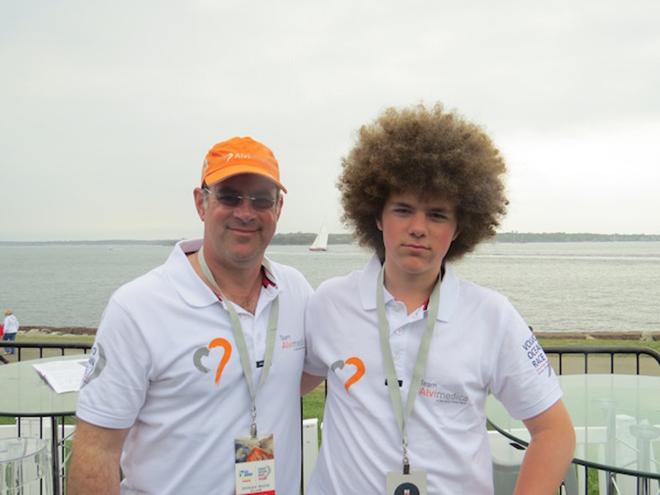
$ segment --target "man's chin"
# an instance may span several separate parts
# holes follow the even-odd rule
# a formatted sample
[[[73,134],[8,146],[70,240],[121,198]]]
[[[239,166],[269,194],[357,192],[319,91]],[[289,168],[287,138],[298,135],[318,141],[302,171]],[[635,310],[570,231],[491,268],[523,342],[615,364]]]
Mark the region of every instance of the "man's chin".
[[[260,263],[264,255],[264,251],[262,251],[253,247],[254,248],[248,249],[230,249],[227,255],[235,262],[248,264],[252,262],[258,262]]]

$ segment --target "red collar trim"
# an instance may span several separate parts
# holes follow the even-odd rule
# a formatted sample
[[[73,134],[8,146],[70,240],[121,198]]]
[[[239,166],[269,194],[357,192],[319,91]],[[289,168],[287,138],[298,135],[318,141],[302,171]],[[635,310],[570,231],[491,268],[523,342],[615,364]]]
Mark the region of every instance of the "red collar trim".
[[[440,279],[435,283],[441,283],[445,273],[445,269],[444,260],[441,266],[440,277]],[[423,309],[425,312],[428,308],[428,307],[430,300],[430,295],[426,300],[423,305]]]
[[[261,269],[262,281],[262,286],[263,288],[267,288],[270,286],[277,288],[277,284],[272,280],[269,278],[264,267],[262,265]],[[215,294],[219,301],[223,301],[223,300],[221,296],[217,291],[213,289],[214,294]]]
[[[267,274],[264,266],[262,265],[261,269],[262,277],[262,287],[267,289],[270,285],[271,286],[276,288],[277,286],[275,282],[269,278]]]

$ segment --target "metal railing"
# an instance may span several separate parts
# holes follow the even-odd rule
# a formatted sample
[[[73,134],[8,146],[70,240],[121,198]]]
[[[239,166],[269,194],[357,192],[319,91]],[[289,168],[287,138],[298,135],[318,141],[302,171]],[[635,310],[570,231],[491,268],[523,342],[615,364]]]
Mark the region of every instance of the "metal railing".
[[[21,342],[0,340],[0,349],[9,348],[15,348],[16,350],[17,361],[21,361],[23,358],[24,349],[36,349],[37,351],[36,356],[29,356],[29,359],[39,359],[45,357],[50,357],[60,355],[65,355],[65,350],[71,349],[82,350],[86,353],[92,347],[92,343],[76,342],[64,342],[60,343],[44,342]],[[60,350],[59,354],[55,353],[49,354],[49,356],[44,356],[44,350],[51,349]],[[6,364],[11,361],[5,356],[0,356],[1,360]]]
[[[647,356],[655,361],[660,367],[660,353],[651,348],[641,347],[617,346],[573,346],[569,347],[557,346],[544,346],[545,353],[549,356],[556,355],[558,360],[558,366],[556,371],[559,375],[564,374],[564,359],[566,355],[575,356],[582,355],[582,373],[589,373],[589,356],[600,355],[609,357],[609,373],[612,374],[616,372],[615,360],[617,355],[622,356],[635,355],[635,374],[641,374],[641,356]]]

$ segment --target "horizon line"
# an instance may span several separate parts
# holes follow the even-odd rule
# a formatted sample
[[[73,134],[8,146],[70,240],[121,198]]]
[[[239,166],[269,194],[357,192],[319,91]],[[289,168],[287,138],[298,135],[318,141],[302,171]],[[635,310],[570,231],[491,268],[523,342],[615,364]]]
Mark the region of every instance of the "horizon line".
[[[163,243],[172,244],[184,240],[196,239],[197,237],[188,238],[182,237],[180,238],[153,238],[149,239],[131,238],[84,239],[57,239],[35,240],[0,240],[0,244],[31,244],[64,243],[72,244],[79,243]],[[576,236],[603,237],[656,237],[660,238],[660,234],[640,233],[630,233],[626,234],[618,233],[571,232],[557,231],[552,232],[510,231],[504,232],[497,232],[493,238],[500,236]],[[282,236],[315,236],[316,232],[306,232],[299,231],[295,232],[288,232],[276,233],[273,237]],[[330,233],[329,236],[338,236],[343,237],[352,236],[352,233]]]

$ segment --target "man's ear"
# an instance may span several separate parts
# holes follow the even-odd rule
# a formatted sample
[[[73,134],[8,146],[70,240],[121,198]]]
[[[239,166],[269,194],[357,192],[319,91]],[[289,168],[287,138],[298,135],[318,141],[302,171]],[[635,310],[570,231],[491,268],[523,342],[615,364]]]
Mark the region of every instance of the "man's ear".
[[[278,194],[276,217],[277,215],[277,220],[279,220],[282,210],[284,201],[283,199],[283,195],[282,193]]]
[[[453,237],[452,238],[452,243],[455,239],[456,240],[460,233],[460,230],[457,228],[454,233]]]
[[[201,188],[196,187],[193,192],[194,197],[195,207],[198,213],[200,220],[204,221],[205,217],[206,209],[204,202],[204,194]]]
[[[378,218],[377,217],[376,222],[377,227],[382,233],[383,228],[382,227],[382,223],[380,219]]]

